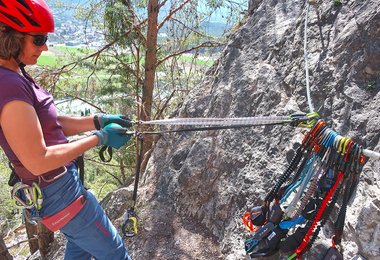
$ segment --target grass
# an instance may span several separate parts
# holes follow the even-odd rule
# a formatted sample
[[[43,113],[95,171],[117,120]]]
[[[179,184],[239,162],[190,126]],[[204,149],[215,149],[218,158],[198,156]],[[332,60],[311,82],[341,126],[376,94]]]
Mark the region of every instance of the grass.
[[[37,64],[42,66],[57,67],[61,66],[64,64],[68,63],[70,58],[75,59],[75,57],[79,57],[84,56],[92,52],[96,51],[89,48],[70,47],[68,46],[51,46],[50,48],[49,46],[49,51],[43,52],[39,59],[38,60]]]
[[[195,60],[195,63],[198,65],[202,65],[202,66],[206,65],[207,66],[211,66],[214,62],[214,60],[212,58],[208,59],[199,59],[199,58]],[[185,56],[181,56],[180,59],[181,61],[186,62],[193,62],[193,58],[191,57]]]
[[[42,66],[57,67],[58,67],[58,64],[57,57],[46,53],[43,53],[39,58],[37,64]]]
[[[51,46],[47,52],[43,52],[39,59],[37,64],[42,66],[57,67],[67,64],[71,60],[75,60],[75,57],[82,57],[87,55],[96,51],[95,49],[88,48],[64,46]],[[194,61],[197,65],[206,66],[210,66],[214,63],[214,59],[212,57],[208,58],[198,58]],[[178,59],[183,62],[193,62],[193,58],[187,55],[183,55]]]

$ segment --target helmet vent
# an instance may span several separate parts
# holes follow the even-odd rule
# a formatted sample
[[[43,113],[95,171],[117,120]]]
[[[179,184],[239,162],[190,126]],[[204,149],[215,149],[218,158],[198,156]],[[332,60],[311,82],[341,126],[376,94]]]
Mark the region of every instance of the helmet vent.
[[[35,26],[39,27],[40,25],[36,22],[33,20],[21,10],[17,8],[18,10],[23,16],[27,21],[28,19],[28,22],[34,26]]]
[[[2,0],[0,0],[0,6],[5,7],[6,7]]]
[[[25,27],[18,19],[8,14],[1,11],[0,12],[1,14],[6,17],[10,20],[17,24],[17,25],[21,27]]]
[[[32,10],[24,0],[17,0],[15,1],[22,5],[26,8],[32,12]]]

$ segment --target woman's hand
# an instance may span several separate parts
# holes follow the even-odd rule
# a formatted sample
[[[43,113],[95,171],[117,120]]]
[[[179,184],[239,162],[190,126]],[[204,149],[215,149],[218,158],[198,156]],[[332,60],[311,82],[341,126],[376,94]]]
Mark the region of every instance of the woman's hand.
[[[98,114],[100,115],[95,115],[93,119],[94,119],[94,124],[96,129],[99,130],[103,128],[107,125],[113,123],[115,123],[121,126],[122,127],[131,127],[132,125],[132,123],[130,119],[123,115],[114,115],[102,114]]]
[[[121,148],[123,146],[130,140],[131,136],[130,134],[126,134],[126,129],[119,125],[114,123],[112,123],[107,125],[102,129],[95,132],[95,135],[98,136],[99,140],[97,146],[106,145],[106,146],[110,146],[117,149]]]

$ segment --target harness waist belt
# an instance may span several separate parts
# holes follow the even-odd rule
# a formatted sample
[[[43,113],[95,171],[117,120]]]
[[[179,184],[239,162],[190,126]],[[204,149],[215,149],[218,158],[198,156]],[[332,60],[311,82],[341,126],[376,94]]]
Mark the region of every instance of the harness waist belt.
[[[68,206],[59,212],[51,216],[43,217],[41,221],[47,228],[53,232],[54,232],[60,229],[64,226],[79,213],[86,203],[86,196],[82,195],[79,197],[73,202]]]
[[[69,167],[70,168],[75,163],[71,162],[66,165],[58,168],[54,170],[48,172],[40,176],[39,177],[39,178],[31,174],[26,168],[22,166],[14,165],[15,171],[17,175],[22,181],[24,183],[30,185],[34,182],[38,183],[41,188],[45,187],[65,173]]]

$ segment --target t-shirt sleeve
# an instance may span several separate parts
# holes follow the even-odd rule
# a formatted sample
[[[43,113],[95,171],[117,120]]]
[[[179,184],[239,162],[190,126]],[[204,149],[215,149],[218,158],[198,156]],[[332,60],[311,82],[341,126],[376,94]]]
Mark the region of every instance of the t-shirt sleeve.
[[[33,105],[34,96],[30,86],[20,78],[14,77],[6,76],[0,78],[0,112],[1,112],[4,106],[11,101],[20,100],[18,101],[23,101],[29,104]]]

